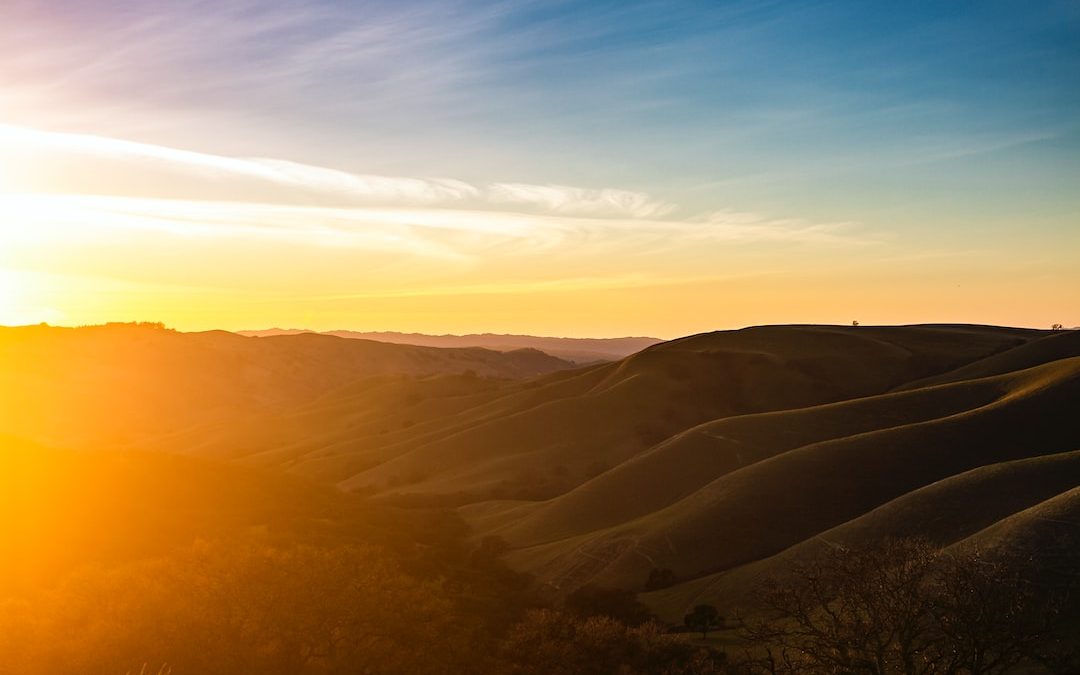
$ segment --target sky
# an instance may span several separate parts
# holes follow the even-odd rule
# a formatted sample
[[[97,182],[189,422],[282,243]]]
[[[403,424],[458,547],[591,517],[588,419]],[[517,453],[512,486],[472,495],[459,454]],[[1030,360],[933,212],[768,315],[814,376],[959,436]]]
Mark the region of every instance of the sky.
[[[4,0],[0,7],[0,324],[157,320],[184,330],[293,327],[446,333],[507,332],[576,336],[677,335],[767,323],[879,323],[968,322],[1042,327],[1080,324],[1080,1],[861,2],[393,1]]]

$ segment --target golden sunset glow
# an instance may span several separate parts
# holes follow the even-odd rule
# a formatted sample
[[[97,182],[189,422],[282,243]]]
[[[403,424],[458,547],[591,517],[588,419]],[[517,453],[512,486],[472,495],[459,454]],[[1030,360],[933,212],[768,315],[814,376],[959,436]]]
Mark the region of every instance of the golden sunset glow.
[[[52,317],[78,324],[147,316],[186,329],[295,325],[317,328],[401,329],[432,332],[506,331],[559,334],[574,326],[584,334],[646,333],[672,336],[722,326],[783,322],[846,322],[989,321],[1025,325],[1051,324],[1077,289],[1080,273],[1061,256],[1042,258],[1037,277],[1027,273],[1039,242],[1013,239],[1007,247],[958,248],[947,240],[932,245],[897,237],[868,222],[818,222],[726,210],[695,214],[643,193],[518,184],[472,184],[452,179],[417,179],[363,175],[275,160],[229,158],[111,139],[5,127],[7,167],[0,208],[4,224],[0,261],[7,274],[3,323],[20,323]]]
[[[9,325],[19,325],[26,322],[22,318],[18,313],[18,294],[13,282],[8,274],[0,272],[0,322]]]
[[[27,276],[15,273],[0,270],[0,325],[22,325],[36,323],[47,319],[35,305],[34,293]]]
[[[1047,675],[1080,671],[1080,191],[1080,4],[1075,0],[948,2],[690,0],[0,0],[0,675]]]

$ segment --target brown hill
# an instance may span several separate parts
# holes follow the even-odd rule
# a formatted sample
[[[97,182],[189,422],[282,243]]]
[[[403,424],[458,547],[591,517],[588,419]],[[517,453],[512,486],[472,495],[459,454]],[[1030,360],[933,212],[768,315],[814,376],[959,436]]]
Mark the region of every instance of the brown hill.
[[[911,380],[947,370],[1022,343],[1038,333],[1008,329],[943,326],[864,328],[800,326],[773,326],[698,335],[651,347],[622,361],[549,377],[455,415],[450,425],[434,420],[379,446],[386,461],[342,481],[345,488],[363,488],[384,493],[454,496],[459,501],[477,501],[485,497],[549,497],[566,491],[693,426],[716,419],[757,412],[798,408],[883,392]]]
[[[1003,352],[997,353],[943,374],[906,383],[897,389],[911,389],[1008,373],[1080,354],[1080,330],[1051,333]]]
[[[624,586],[640,585],[653,567],[669,567],[685,578],[695,578],[763,559],[855,518],[916,489],[973,468],[1004,461],[1073,450],[1080,445],[1080,436],[1073,421],[1075,402],[1080,394],[1080,358],[1072,358],[984,381],[956,384],[957,396],[969,396],[970,408],[956,412],[946,409],[940,417],[856,433],[789,449],[726,473],[675,502],[630,521],[581,535],[536,545],[508,526],[494,530],[524,546],[513,553],[511,561],[561,585],[575,585],[589,581]],[[783,426],[816,425],[815,415],[785,419]],[[998,388],[998,394],[987,403],[984,392],[962,391],[969,388]],[[906,400],[890,394],[885,404],[903,406]]]
[[[1037,331],[964,326],[862,327],[774,326],[705,334],[654,346],[618,362],[552,374],[530,381],[495,383],[466,378],[388,379],[370,380],[328,393],[287,413],[255,414],[176,434],[159,447],[234,457],[265,466],[279,465],[351,488],[414,503],[471,503],[493,498],[549,498],[568,491],[695,426],[748,413],[792,409],[885,392],[907,381],[950,370],[1041,336]]]
[[[1080,433],[1071,418],[1080,393],[1080,342],[1074,334],[979,326],[935,325],[888,327],[771,326],[703,334],[652,346],[616,362],[562,370],[566,363],[534,351],[499,353],[478,349],[434,349],[307,334],[254,339],[223,333],[189,334],[125,327],[0,335],[5,391],[11,406],[1,419],[8,430],[34,430],[36,438],[131,439],[140,447],[225,458],[267,469],[283,469],[400,505],[456,505],[478,536],[498,535],[510,545],[506,561],[565,592],[587,582],[640,589],[652,568],[671,568],[683,583],[646,597],[654,607],[672,618],[699,600],[729,605],[752,598],[757,581],[783,573],[830,541],[853,544],[917,532],[943,545],[1040,541],[1036,521],[1015,521],[1014,534],[990,537],[995,527],[1076,487]]]
[[[73,329],[40,326],[0,329],[0,432],[62,444],[125,443],[218,420],[226,422],[257,411],[275,411],[305,403],[317,396],[361,378],[386,374],[420,376],[448,373],[470,373],[481,377],[516,378],[532,376],[568,367],[568,363],[532,349],[503,353],[480,349],[437,349],[306,334],[268,338],[249,338],[225,332],[181,333],[148,325],[111,325]]]
[[[517,506],[513,525],[498,532],[516,542],[535,544],[600,529],[625,522],[673,504],[720,477],[792,449],[828,440],[916,423],[986,405],[1001,395],[1001,383],[987,380],[973,386],[945,387],[857,399],[814,407],[724,418],[690,428],[552,501]]]
[[[1039,506],[1075,489],[1080,483],[1080,450],[987,465],[947,478],[901,496],[855,519],[820,533],[774,555],[727,571],[705,576],[647,595],[648,602],[663,615],[675,620],[696,604],[708,603],[751,610],[755,607],[755,591],[764,579],[787,579],[796,563],[816,558],[829,547],[840,545],[854,547],[869,546],[887,537],[921,537],[944,547],[978,545],[985,551],[1001,547],[1006,537],[993,534],[1012,531],[1014,525],[1032,526]],[[1008,548],[1024,551],[1028,555],[1040,553],[1039,544],[1022,548],[1020,544],[1008,542]],[[1075,528],[1076,518],[1057,519],[1061,529]],[[1018,519],[1013,517],[1034,507],[1029,517]],[[1070,532],[1066,540],[1075,542],[1075,532]]]
[[[397,515],[378,511],[354,497],[295,477],[171,454],[128,451],[80,452],[54,449],[9,437],[0,437],[0,510],[7,517],[0,540],[0,599],[17,586],[55,582],[60,575],[88,566],[108,566],[126,561],[161,556],[192,545],[194,541],[236,537],[249,533],[266,532],[294,543],[328,537],[343,541],[385,540],[400,523]]]

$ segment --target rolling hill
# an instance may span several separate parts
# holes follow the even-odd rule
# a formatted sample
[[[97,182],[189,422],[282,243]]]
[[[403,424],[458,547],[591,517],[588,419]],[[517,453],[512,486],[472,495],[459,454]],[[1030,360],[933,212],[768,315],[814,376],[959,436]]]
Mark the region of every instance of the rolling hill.
[[[333,390],[287,412],[238,416],[162,438],[157,448],[230,457],[262,466],[277,466],[403,503],[461,505],[496,499],[548,499],[567,492],[698,425],[752,413],[795,409],[882,393],[912,380],[939,374],[1025,343],[1039,335],[1037,331],[959,326],[869,327],[776,326],[705,334],[656,345],[617,362],[593,365],[525,380],[493,382],[478,378],[442,376],[407,380],[384,377]]]
[[[132,447],[234,462],[276,476],[281,470],[392,506],[451,506],[469,523],[475,538],[498,537],[508,546],[504,561],[561,594],[589,583],[642,590],[652,569],[671,569],[678,583],[642,596],[664,618],[675,620],[696,603],[751,607],[761,580],[780,577],[833,544],[859,545],[897,536],[924,536],[939,546],[1030,551],[1031,562],[1059,569],[1074,559],[1080,439],[1076,402],[1080,400],[1080,333],[963,325],[886,326],[767,326],[703,334],[654,345],[614,362],[575,367],[540,352],[416,347],[308,334],[256,338],[124,328],[3,336],[6,392],[17,391],[22,414],[6,413],[3,429],[42,439],[54,419],[71,439],[123,439]],[[94,400],[95,387],[116,393]]]
[[[976,394],[969,409],[931,419],[866,431],[858,428],[851,434],[750,457],[747,464],[726,472],[722,466],[714,479],[672,503],[614,525],[603,524],[583,535],[570,535],[552,504],[540,522],[520,521],[494,530],[520,549],[510,559],[560,583],[576,584],[579,578],[623,587],[642,583],[653,567],[668,568],[685,577],[694,578],[770,556],[928,484],[979,466],[1076,449],[1080,444],[1072,417],[1080,392],[1080,357],[975,384],[999,388],[1000,394],[985,404]],[[814,414],[769,420],[767,424],[790,429],[819,425]],[[902,407],[907,399],[887,394],[881,405]],[[751,450],[766,447],[750,442]],[[1038,418],[1038,428],[1028,422]]]
[[[272,412],[299,405],[326,392],[363,378],[382,375],[419,377],[463,372],[483,378],[523,378],[567,368],[571,364],[533,349],[504,353],[481,349],[437,349],[308,334],[254,339],[225,332],[181,333],[153,325],[115,324],[74,329],[43,326],[0,328],[0,433],[65,445],[137,442],[216,420],[228,422],[256,411]]]
[[[353,496],[296,477],[197,458],[161,453],[103,450],[88,452],[57,449],[10,437],[0,437],[0,513],[18,515],[8,519],[0,541],[0,598],[17,587],[52,583],[64,574],[88,566],[106,566],[165,555],[189,546],[198,540],[233,539],[251,533],[268,534],[294,543],[329,538],[335,541],[386,541],[407,519],[373,508]]]
[[[851,330],[839,328],[791,326],[758,328],[700,335],[654,346],[618,362],[559,374],[528,383],[454,415],[449,425],[434,419],[379,446],[386,460],[374,468],[342,477],[343,487],[371,489],[381,494],[456,495],[460,501],[477,501],[481,497],[550,497],[569,490],[698,424],[744,414],[805,407],[878,393],[930,373],[942,372],[1024,341],[1023,332],[946,327]],[[401,478],[421,477],[407,486],[400,486]],[[858,364],[870,362],[874,368],[860,368]]]

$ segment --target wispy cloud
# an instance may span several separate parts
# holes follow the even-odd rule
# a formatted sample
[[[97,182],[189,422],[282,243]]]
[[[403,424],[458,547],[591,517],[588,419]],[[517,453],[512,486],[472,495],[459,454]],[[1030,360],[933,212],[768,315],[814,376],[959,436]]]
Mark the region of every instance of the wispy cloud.
[[[0,126],[0,170],[7,159],[17,163],[21,171],[0,174],[0,269],[64,274],[149,288],[232,289],[255,297],[302,296],[368,300],[429,296],[506,296],[515,292],[546,294],[650,286],[711,278],[715,260],[724,260],[728,272],[744,273],[760,265],[760,252],[810,246],[815,254],[871,240],[865,231],[852,225],[816,223],[729,211],[685,218],[677,205],[644,193],[618,189],[512,183],[480,185],[456,179],[359,174],[280,159],[230,157],[108,138]],[[27,176],[42,179],[40,185],[18,184]]]
[[[801,219],[768,217],[760,214],[727,210],[721,210],[709,214],[699,219],[711,238],[739,241],[793,241],[827,243],[869,243],[877,239],[865,233],[858,233],[860,224],[851,222],[815,223]]]
[[[35,227],[44,227],[48,218],[67,220],[78,208],[114,225],[196,235],[288,237],[358,246],[434,237],[453,232],[471,248],[505,244],[505,239],[517,239],[520,250],[548,250],[560,244],[607,241],[619,246],[677,245],[681,241],[840,241],[850,238],[851,225],[809,223],[724,210],[693,219],[672,218],[677,206],[646,194],[622,189],[504,183],[480,186],[456,179],[365,175],[278,159],[234,158],[96,136],[49,132],[0,125],[0,150],[22,153],[26,162],[44,162],[41,172],[60,165],[62,175],[48,176],[34,192],[55,195],[6,199],[8,212],[35,218]],[[138,184],[148,170],[164,174],[144,187]],[[446,242],[434,247],[429,240],[421,249],[450,251],[455,244]],[[67,182],[62,169],[78,168]]]
[[[433,178],[408,178],[353,174],[337,170],[278,159],[255,159],[247,160],[250,165],[267,171],[270,180],[315,191],[354,197],[360,199],[382,199],[407,202],[439,202],[458,201],[477,198],[481,193],[478,188],[460,180]]]
[[[887,196],[900,179],[939,159],[958,159],[975,176],[983,166],[972,153],[1011,145],[1015,140],[1076,130],[1075,40],[1047,41],[1048,28],[1075,33],[1054,3],[1034,11],[972,5],[951,22],[925,7],[897,13],[887,28],[868,8],[842,3],[723,2],[554,3],[435,0],[396,2],[147,0],[131,4],[98,0],[10,1],[0,22],[1,104],[7,121],[136,137],[177,146],[194,137],[206,150],[281,157],[380,174],[468,176],[476,186],[514,177],[498,194],[506,199],[565,204],[565,213],[592,214],[612,200],[642,216],[649,207],[614,196],[590,197],[577,208],[535,188],[525,195],[516,183],[645,186],[710,182],[733,176],[774,193],[776,203],[797,192],[843,204],[842,178],[866,179],[867,168],[892,172],[875,186]],[[1000,75],[988,80],[971,69],[980,62]],[[990,30],[1007,16],[1015,31]],[[364,157],[376,157],[382,166],[363,165]]]
[[[181,150],[167,147],[93,135],[47,132],[9,125],[0,125],[0,147],[9,151],[14,148],[38,155],[48,151],[66,163],[80,159],[109,159],[123,165],[110,167],[114,175],[116,192],[123,192],[130,183],[128,171],[137,172],[150,168],[215,180],[244,179],[311,192],[370,201],[433,202],[457,201],[479,196],[481,190],[464,182],[449,179],[392,177],[355,174],[332,169],[277,159],[237,158]],[[54,189],[60,181],[54,181],[50,185]]]
[[[26,188],[59,193],[66,192],[170,198],[190,198],[201,193],[232,201],[264,201],[268,203],[329,203],[367,206],[388,204],[457,206],[466,208],[519,209],[559,215],[642,219],[655,219],[671,213],[677,207],[645,193],[619,189],[509,183],[481,186],[450,178],[408,177],[359,174],[280,159],[228,157],[92,135],[51,132],[0,124],[0,151],[39,166],[28,174],[39,174],[39,185]],[[148,172],[162,174],[144,189]]]
[[[497,183],[488,188],[487,197],[491,202],[515,205],[533,205],[554,213],[603,216],[608,215],[642,218],[657,218],[668,214],[676,209],[676,205],[658,200],[645,193],[616,189],[590,189],[570,186]]]

